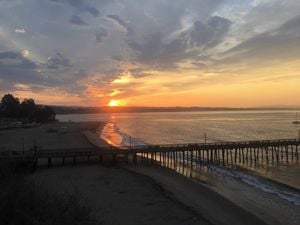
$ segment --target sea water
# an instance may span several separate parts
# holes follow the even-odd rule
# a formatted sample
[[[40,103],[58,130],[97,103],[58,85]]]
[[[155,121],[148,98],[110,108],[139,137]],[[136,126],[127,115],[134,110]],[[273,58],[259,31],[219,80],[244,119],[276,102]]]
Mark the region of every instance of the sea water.
[[[99,136],[113,145],[124,148],[132,146],[145,146],[149,144],[171,144],[217,142],[222,141],[237,141],[294,138],[298,138],[300,127],[292,123],[296,111],[267,110],[263,111],[217,111],[183,112],[143,113],[86,114],[76,115],[59,115],[58,119],[62,121],[100,121],[107,122]],[[193,169],[177,168],[177,171],[209,187],[244,208],[266,219],[273,224],[300,224],[300,165],[298,161],[293,163],[269,166],[263,165],[256,167],[245,167],[246,170],[235,170],[214,166],[207,166]],[[271,182],[273,179],[276,183]]]

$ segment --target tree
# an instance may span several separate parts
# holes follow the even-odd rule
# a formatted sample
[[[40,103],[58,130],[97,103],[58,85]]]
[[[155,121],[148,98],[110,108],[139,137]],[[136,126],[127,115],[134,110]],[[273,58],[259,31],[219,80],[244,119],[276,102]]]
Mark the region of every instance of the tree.
[[[29,119],[32,119],[34,115],[34,113],[36,109],[36,105],[34,100],[30,98],[31,99],[24,99],[20,106],[21,114],[21,116]]]
[[[55,120],[55,113],[53,109],[47,106],[37,106],[35,103],[34,99],[28,98],[30,99],[24,99],[20,105],[19,99],[10,94],[5,94],[1,101],[0,110],[0,116],[7,117],[22,119],[23,121],[28,120],[26,121],[47,122],[45,121]]]
[[[50,120],[54,120],[55,118],[55,113],[53,109],[47,106],[43,107],[40,107],[36,108],[35,112],[34,117],[37,122],[45,122]]]
[[[16,98],[11,94],[8,94],[4,95],[1,101],[1,111],[3,116],[8,117],[18,117],[20,114],[20,103],[18,98]]]

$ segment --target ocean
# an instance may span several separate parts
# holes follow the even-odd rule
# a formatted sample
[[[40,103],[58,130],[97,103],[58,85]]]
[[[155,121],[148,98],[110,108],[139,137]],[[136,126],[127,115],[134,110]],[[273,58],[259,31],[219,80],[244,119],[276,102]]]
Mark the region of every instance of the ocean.
[[[61,121],[97,121],[108,122],[98,136],[116,146],[123,147],[153,144],[171,144],[217,142],[222,141],[238,141],[295,138],[299,138],[300,126],[292,123],[296,112],[291,110],[278,110],[254,111],[203,111],[199,112],[127,113],[101,114],[60,115],[56,117]],[[241,169],[230,169],[217,166],[205,166],[191,170],[187,168],[176,168],[177,172],[205,185],[244,208],[274,224],[299,224],[300,220],[300,165],[299,160],[291,163],[283,163],[276,165],[245,166]]]

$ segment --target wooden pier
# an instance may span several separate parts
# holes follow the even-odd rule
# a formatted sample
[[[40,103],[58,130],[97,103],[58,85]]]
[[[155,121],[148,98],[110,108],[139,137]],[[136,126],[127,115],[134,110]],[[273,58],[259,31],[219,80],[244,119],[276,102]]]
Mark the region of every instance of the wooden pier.
[[[274,164],[287,163],[299,160],[300,139],[278,139],[276,140],[268,140],[250,141],[232,142],[204,143],[169,145],[158,145],[140,146],[124,149],[112,147],[104,148],[63,149],[41,149],[35,146],[31,151],[19,152],[10,151],[0,154],[0,161],[21,162],[30,162],[35,169],[39,164],[41,160],[45,160],[48,167],[58,163],[65,166],[67,160],[69,164],[70,162],[74,165],[78,162],[120,163],[154,165],[155,166],[160,165],[172,168],[180,165],[194,167],[205,164],[215,164],[229,167],[247,164]]]

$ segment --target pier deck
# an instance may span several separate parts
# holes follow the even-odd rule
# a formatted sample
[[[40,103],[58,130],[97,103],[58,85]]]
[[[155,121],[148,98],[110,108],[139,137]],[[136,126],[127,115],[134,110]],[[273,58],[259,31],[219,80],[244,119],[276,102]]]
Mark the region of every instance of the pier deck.
[[[73,159],[73,164],[75,164],[77,159],[84,159],[88,162],[92,159],[98,159],[101,163],[104,158],[113,162],[117,162],[122,161],[128,163],[158,164],[166,166],[175,165],[178,163],[189,164],[192,166],[203,163],[220,164],[227,166],[245,163],[278,163],[282,161],[287,162],[299,160],[299,155],[300,139],[278,139],[274,140],[260,140],[250,141],[228,142],[206,143],[175,144],[169,145],[157,145],[139,146],[121,149],[116,147],[96,148],[60,149],[41,149],[35,146],[29,151],[22,152],[12,151],[8,151],[0,153],[0,161],[19,162],[31,162],[36,167],[40,159],[48,159],[48,166],[52,166],[52,159],[61,159],[62,164],[65,164],[65,159],[69,158]]]

